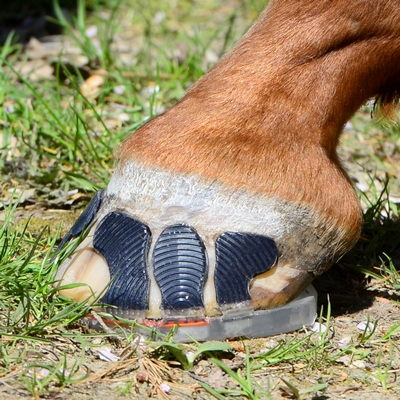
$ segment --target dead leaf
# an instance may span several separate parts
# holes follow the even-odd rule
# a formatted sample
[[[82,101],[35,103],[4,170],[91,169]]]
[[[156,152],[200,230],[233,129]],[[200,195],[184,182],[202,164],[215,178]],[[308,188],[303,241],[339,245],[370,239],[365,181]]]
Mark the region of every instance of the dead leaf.
[[[116,362],[120,359],[117,356],[111,353],[111,348],[105,347],[104,348],[98,349],[97,352],[98,355],[101,360],[108,362]]]
[[[99,95],[100,91],[100,89],[103,85],[105,81],[104,75],[96,74],[92,75],[87,79],[85,81],[80,87],[82,94],[86,97],[90,99],[94,99]]]

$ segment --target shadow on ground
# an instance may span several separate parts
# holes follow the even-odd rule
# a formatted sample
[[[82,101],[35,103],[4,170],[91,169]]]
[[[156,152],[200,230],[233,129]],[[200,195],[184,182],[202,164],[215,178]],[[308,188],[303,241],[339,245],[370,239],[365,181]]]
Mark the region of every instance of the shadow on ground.
[[[400,280],[397,284],[393,280],[398,279],[395,275],[395,271],[400,271],[400,219],[387,217],[371,218],[368,210],[364,219],[364,227],[361,237],[356,246],[328,271],[316,279],[313,283],[318,293],[318,306],[326,308],[329,299],[331,306],[332,316],[337,316],[356,313],[370,307],[377,297],[383,298],[394,301],[400,301]],[[381,280],[375,279],[369,275],[366,271],[382,275]]]
[[[14,0],[7,3],[3,1],[1,5],[0,22],[0,45],[4,43],[10,34],[14,34],[14,40],[21,43],[27,43],[31,37],[39,38],[50,35],[61,34],[62,30],[60,26],[52,21],[55,16],[53,9],[52,0]],[[77,0],[60,0],[58,2],[66,15],[76,12]]]

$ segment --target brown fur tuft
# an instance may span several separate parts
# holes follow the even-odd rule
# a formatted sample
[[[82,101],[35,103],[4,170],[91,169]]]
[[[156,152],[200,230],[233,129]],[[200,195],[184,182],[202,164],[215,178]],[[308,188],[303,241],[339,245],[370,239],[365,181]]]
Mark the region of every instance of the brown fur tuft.
[[[391,83],[386,90],[383,90],[380,94],[376,96],[374,104],[374,112],[377,112],[378,116],[380,114],[385,118],[390,120],[394,120],[396,111],[399,109],[400,95],[400,80],[397,84],[397,81],[395,84]]]

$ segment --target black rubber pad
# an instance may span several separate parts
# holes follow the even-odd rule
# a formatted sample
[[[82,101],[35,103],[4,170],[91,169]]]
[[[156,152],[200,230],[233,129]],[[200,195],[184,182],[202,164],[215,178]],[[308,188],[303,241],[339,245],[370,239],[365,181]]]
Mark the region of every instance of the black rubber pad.
[[[62,249],[66,242],[75,237],[79,236],[82,232],[93,220],[97,212],[100,207],[102,198],[103,191],[99,190],[91,200],[88,204],[84,210],[64,237],[57,248],[56,253]]]
[[[251,300],[249,292],[249,286],[250,282],[254,276],[268,271],[275,263],[277,256],[277,249],[274,241],[269,237],[251,234],[232,232],[227,232],[218,237],[216,244],[216,254],[215,285],[218,305],[222,306]]]
[[[95,232],[93,242],[94,247],[106,260],[110,269],[111,278],[112,280],[107,292],[101,301],[108,304],[116,306],[122,309],[137,310],[148,310],[149,279],[146,260],[151,237],[151,233],[148,227],[142,223],[120,212],[111,212],[100,223]]]
[[[207,273],[207,262],[205,246],[196,231],[192,228],[186,225],[179,225],[167,227],[159,237],[155,246],[153,255],[154,271],[155,278],[160,288],[162,296],[162,306],[164,310],[183,310],[191,308],[204,308],[202,296],[203,289]]]

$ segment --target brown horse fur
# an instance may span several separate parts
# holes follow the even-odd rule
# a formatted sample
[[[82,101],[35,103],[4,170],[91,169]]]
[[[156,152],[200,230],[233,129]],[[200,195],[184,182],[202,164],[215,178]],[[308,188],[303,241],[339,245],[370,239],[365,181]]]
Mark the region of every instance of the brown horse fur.
[[[281,256],[273,270],[256,279],[251,286],[251,295],[255,308],[264,308],[284,303],[296,296],[314,277],[322,272],[354,245],[360,234],[361,216],[359,203],[350,181],[340,164],[336,150],[343,126],[364,102],[374,96],[387,108],[398,99],[400,87],[400,0],[272,0],[259,19],[231,52],[190,89],[183,99],[168,111],[149,122],[126,140],[119,151],[120,171],[131,162],[149,170],[167,171],[173,175],[199,179],[205,186],[217,183],[230,193],[241,192],[265,199],[275,198],[284,210],[288,204],[293,212],[287,212],[286,221],[297,217],[296,229],[288,233],[278,244]],[[273,293],[261,282],[272,277],[288,281],[278,293]],[[291,275],[290,269],[299,269],[299,275]],[[121,172],[122,179],[129,179],[127,172]]]
[[[359,229],[358,206],[346,176],[337,158],[336,147],[344,124],[367,99],[375,96],[387,102],[395,98],[400,85],[400,1],[324,1],[274,0],[250,30],[228,55],[191,89],[183,99],[167,112],[144,126],[127,140],[121,150],[121,161],[134,157],[148,164],[187,174],[195,174],[210,180],[218,179],[229,185],[283,198],[298,203],[306,203],[337,220],[353,235],[357,236]]]

